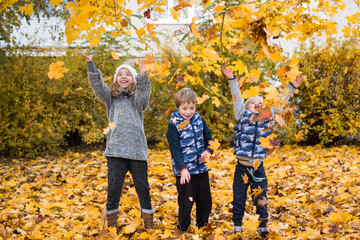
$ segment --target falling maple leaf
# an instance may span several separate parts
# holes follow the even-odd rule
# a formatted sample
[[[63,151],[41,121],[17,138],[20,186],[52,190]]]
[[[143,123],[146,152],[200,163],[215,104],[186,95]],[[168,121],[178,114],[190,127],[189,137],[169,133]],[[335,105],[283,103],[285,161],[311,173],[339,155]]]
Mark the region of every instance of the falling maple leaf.
[[[244,91],[240,96],[241,98],[246,99],[247,99],[254,96],[258,96],[259,94],[259,90],[256,88],[252,86],[251,86],[249,90]]]
[[[48,77],[51,79],[58,79],[64,77],[63,73],[67,72],[68,70],[67,68],[61,67],[65,64],[64,63],[63,61],[58,61],[55,63],[51,63],[49,67]]]
[[[165,111],[165,115],[169,117],[174,110],[172,107],[170,107]],[[176,121],[175,120],[175,122],[176,122]]]
[[[206,100],[210,98],[208,95],[204,94],[203,95],[200,99],[200,97],[197,97],[196,100],[197,104],[201,104],[206,101]]]
[[[209,157],[211,161],[212,160],[217,160],[219,158],[219,154],[221,153],[217,152],[216,154],[212,155]]]
[[[119,59],[119,55],[113,51],[111,54],[111,55],[114,60],[118,60]]]
[[[255,200],[263,191],[263,190],[259,185],[257,189],[255,188],[251,191],[253,191],[251,195],[254,197]]]
[[[150,8],[146,10],[143,14],[144,18],[151,19],[151,9]]]
[[[219,107],[221,104],[219,100],[216,96],[211,97],[213,98],[212,103],[217,107]]]
[[[258,167],[259,167],[261,163],[259,159],[256,159],[253,163],[253,167],[255,172],[256,171]]]
[[[129,23],[128,22],[126,19],[122,19],[122,21],[120,23],[121,27],[125,28],[126,27],[127,27]]]
[[[214,140],[209,141],[209,148],[213,150],[213,151],[217,151],[220,146],[220,144],[218,140],[216,139]]]
[[[114,122],[111,122],[109,123],[109,127],[112,131],[116,126],[116,124]]]
[[[242,177],[244,184],[247,184],[248,183],[248,179],[249,179],[247,175],[248,174],[244,174]]]
[[[258,121],[262,122],[266,120],[267,119],[272,117],[272,113],[270,109],[271,108],[267,108],[259,107],[260,108],[256,108],[256,110],[258,113],[257,115],[253,115],[252,119],[251,120],[252,122],[256,122]]]
[[[269,200],[264,196],[263,197],[261,200],[259,198],[258,203],[260,206],[264,206],[269,204]]]
[[[283,118],[279,115],[275,115],[274,120],[275,118],[276,123],[277,121],[281,127],[285,126],[286,124]]]

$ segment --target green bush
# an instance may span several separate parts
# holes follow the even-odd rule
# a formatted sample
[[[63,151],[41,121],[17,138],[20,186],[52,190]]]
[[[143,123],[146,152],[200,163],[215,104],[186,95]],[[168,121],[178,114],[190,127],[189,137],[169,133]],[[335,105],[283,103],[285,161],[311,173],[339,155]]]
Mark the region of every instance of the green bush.
[[[38,155],[53,154],[59,153],[73,138],[79,135],[84,143],[96,143],[104,141],[103,127],[107,127],[106,110],[103,104],[97,100],[89,86],[87,76],[87,66],[85,61],[73,51],[68,51],[64,57],[34,57],[9,53],[2,60],[0,72],[0,92],[1,96],[0,107],[0,149],[1,155],[15,157],[33,157]],[[94,57],[95,64],[103,73],[105,81],[111,82],[114,70],[120,63],[112,59],[110,53],[99,48]],[[64,61],[65,65],[69,70],[64,77],[58,80],[50,80],[47,75],[51,62]]]
[[[329,40],[326,45],[318,47],[313,44],[308,48],[301,48],[299,62],[301,71],[307,76],[307,81],[299,87],[299,92],[294,98],[297,107],[295,112],[295,116],[298,121],[296,125],[297,131],[302,133],[304,137],[303,143],[312,145],[317,144],[328,145],[340,143],[358,134],[360,129],[360,96],[359,92],[360,80],[360,56],[359,41],[355,39],[347,39],[341,43],[337,40]]]

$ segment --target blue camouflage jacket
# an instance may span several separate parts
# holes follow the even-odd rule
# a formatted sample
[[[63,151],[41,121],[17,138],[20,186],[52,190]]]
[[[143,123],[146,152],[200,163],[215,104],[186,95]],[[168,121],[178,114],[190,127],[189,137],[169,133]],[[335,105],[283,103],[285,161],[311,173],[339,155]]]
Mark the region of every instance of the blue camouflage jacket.
[[[262,122],[257,121],[252,123],[250,119],[252,115],[257,115],[247,110],[246,110],[240,119],[236,123],[234,128],[235,138],[233,143],[234,153],[239,156],[243,156],[261,158],[266,158],[267,154],[267,149],[261,146],[260,140],[261,136],[265,138],[271,134],[271,130],[262,131],[270,127],[270,119],[267,119]]]
[[[172,158],[172,164],[175,177],[176,176],[181,176],[180,172],[183,168],[187,168],[190,174],[191,175],[203,173],[209,171],[208,167],[200,161],[202,152],[208,150],[210,153],[214,152],[208,148],[210,139],[212,141],[211,133],[204,119],[196,112],[186,126],[186,121],[180,114],[178,110],[175,110],[170,116],[167,134],[168,141]]]

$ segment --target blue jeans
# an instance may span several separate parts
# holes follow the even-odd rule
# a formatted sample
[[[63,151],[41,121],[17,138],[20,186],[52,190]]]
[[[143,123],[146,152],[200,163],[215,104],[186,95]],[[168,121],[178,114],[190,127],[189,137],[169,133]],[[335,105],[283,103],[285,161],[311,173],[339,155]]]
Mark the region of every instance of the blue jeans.
[[[254,199],[254,194],[252,198],[254,204],[256,207],[256,214],[260,214],[259,220],[261,221],[259,227],[266,227],[268,220],[268,214],[267,205],[261,206],[258,201],[263,199],[264,196],[267,200],[267,179],[265,171],[262,162],[256,171],[254,168],[242,165],[238,162],[236,166],[234,177],[233,186],[233,203],[232,201],[233,209],[232,208],[233,216],[233,221],[235,226],[242,226],[242,220],[244,216],[245,207],[247,196],[247,191],[249,184],[251,187],[251,193],[253,193],[254,189],[258,189],[259,187],[264,190]],[[248,179],[248,183],[244,183],[243,178],[244,175],[247,175]]]

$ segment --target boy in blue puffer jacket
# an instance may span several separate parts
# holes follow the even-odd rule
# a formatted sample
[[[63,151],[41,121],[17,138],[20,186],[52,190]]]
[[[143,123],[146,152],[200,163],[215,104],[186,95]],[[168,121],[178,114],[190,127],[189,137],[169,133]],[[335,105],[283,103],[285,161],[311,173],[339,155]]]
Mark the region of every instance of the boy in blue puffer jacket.
[[[233,211],[234,232],[242,232],[242,221],[244,214],[248,187],[250,184],[252,195],[255,190],[261,188],[262,192],[252,201],[256,207],[256,212],[259,216],[260,223],[258,228],[261,237],[266,237],[267,233],[266,226],[268,221],[267,198],[267,179],[263,163],[264,158],[267,156],[267,149],[261,146],[260,139],[261,137],[265,138],[271,134],[271,130],[267,130],[270,126],[271,119],[266,119],[262,121],[251,122],[251,117],[259,113],[255,109],[262,106],[263,98],[259,96],[251,97],[244,104],[244,100],[240,96],[240,90],[238,82],[231,69],[229,70],[226,66],[222,66],[222,71],[229,81],[231,93],[235,98],[233,105],[234,107],[236,122],[234,129],[235,136],[233,145],[235,154],[238,161],[235,170],[233,185]],[[287,102],[291,96],[303,80],[301,75],[286,87],[290,93],[285,99]],[[254,168],[254,163],[257,159],[261,162],[257,169]],[[245,175],[248,180],[244,182]],[[259,199],[264,202],[259,203]]]
[[[205,164],[208,155],[213,152],[209,147],[209,141],[212,140],[211,133],[204,119],[196,111],[196,102],[197,94],[191,89],[187,88],[183,88],[175,94],[175,100],[176,110],[171,114],[168,125],[167,138],[169,144],[172,160],[173,171],[176,178],[176,185],[178,193],[179,215],[179,228],[181,232],[186,232],[191,222],[191,212],[194,201],[196,204],[196,223],[198,227],[202,227],[208,224],[208,220],[212,206],[212,200],[208,173],[209,169]]]

